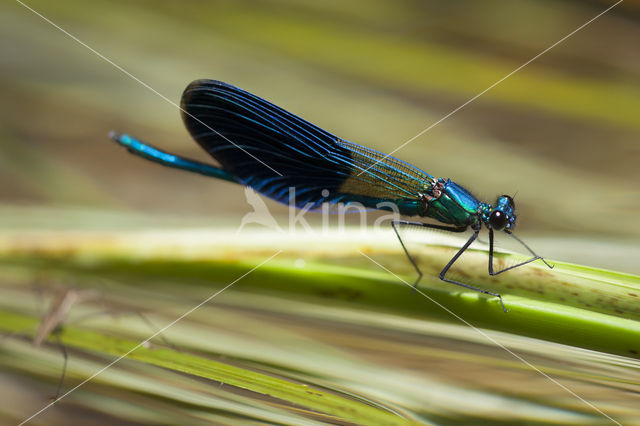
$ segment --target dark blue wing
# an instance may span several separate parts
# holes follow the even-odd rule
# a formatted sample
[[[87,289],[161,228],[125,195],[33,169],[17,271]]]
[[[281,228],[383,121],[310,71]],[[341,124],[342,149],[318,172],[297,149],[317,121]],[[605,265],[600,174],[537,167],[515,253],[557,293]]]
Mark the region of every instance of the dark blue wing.
[[[397,203],[413,200],[428,187],[433,178],[415,167],[371,149],[345,141],[292,114],[250,93],[229,84],[212,80],[198,80],[188,85],[182,97],[183,119],[192,136],[203,148],[219,162],[224,170],[235,176],[244,184],[280,202],[289,203],[289,188],[295,188],[295,203],[299,208],[310,202],[314,208],[324,202],[360,202],[372,209],[382,200]]]

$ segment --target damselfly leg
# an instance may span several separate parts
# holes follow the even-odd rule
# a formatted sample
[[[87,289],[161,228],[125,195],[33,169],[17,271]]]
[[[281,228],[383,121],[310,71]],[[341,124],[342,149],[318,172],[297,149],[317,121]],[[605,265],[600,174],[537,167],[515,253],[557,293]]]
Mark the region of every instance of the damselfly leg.
[[[450,283],[481,293],[493,296],[499,299],[504,313],[508,312],[504,304],[500,294],[492,292],[469,285],[446,277],[446,273],[457,260],[469,247],[477,238],[479,234],[480,228],[477,228],[467,241],[440,272],[439,277],[442,281]],[[415,260],[407,249],[398,231],[398,226],[418,226],[433,229],[443,230],[445,231],[459,233],[466,231],[467,227],[453,227],[417,222],[412,222],[400,220],[393,220],[392,226],[401,244],[406,255],[419,275],[413,285],[416,288],[423,275]]]
[[[498,271],[494,271],[493,265],[494,249],[494,234],[493,229],[489,229],[489,238],[490,242],[489,247],[489,261],[488,266],[490,275],[494,276],[504,272],[527,264],[539,259],[543,261],[550,269],[553,269],[553,265],[551,265],[543,258],[535,253],[530,247],[517,237],[511,232],[507,230],[503,231],[506,233],[517,241],[529,251],[534,257],[525,261]]]

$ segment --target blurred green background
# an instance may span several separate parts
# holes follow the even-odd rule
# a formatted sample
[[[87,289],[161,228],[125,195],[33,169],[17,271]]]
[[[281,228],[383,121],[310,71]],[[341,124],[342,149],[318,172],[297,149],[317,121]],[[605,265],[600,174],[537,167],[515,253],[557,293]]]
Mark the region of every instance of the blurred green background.
[[[613,4],[605,1],[504,0],[500,1],[335,0],[213,1],[27,1],[28,5],[177,104],[187,83],[200,78],[220,79],[251,91],[348,140],[389,153]],[[250,208],[239,186],[165,168],[133,157],[107,139],[110,130],[127,132],[164,149],[209,162],[185,130],[178,109],[15,1],[0,4],[0,237],[30,235],[36,259],[40,241],[74,260],[73,239],[82,238],[108,252],[120,235],[136,240],[140,233],[108,233],[112,230],[174,229],[152,247],[168,257],[146,270],[132,242],[127,277],[118,268],[81,275],[96,259],[76,252],[79,269],[53,274],[58,258],[47,268],[20,269],[2,265],[2,312],[23,310],[36,319],[44,309],[31,287],[35,274],[68,286],[107,287],[109,302],[146,310],[158,324],[166,324],[237,277],[254,261],[239,254],[250,245],[273,254],[268,243],[228,238],[213,250],[229,264],[198,264],[207,247],[172,247],[207,228],[227,227],[230,234]],[[627,0],[393,155],[436,175],[453,179],[489,202],[502,193],[517,194],[520,236],[548,258],[639,273],[640,147],[640,5]],[[508,424],[525,419],[534,424],[602,424],[606,419],[562,389],[462,324],[444,324],[432,320],[436,309],[353,251],[371,275],[364,294],[400,294],[414,305],[388,297],[381,306],[367,305],[330,278],[323,278],[337,291],[320,293],[313,279],[322,281],[326,263],[300,270],[294,249],[249,278],[165,333],[180,349],[334,392],[375,409],[377,404],[405,419],[446,424]],[[233,424],[232,419],[278,422],[285,424],[337,420],[313,410],[229,385],[125,360],[36,421],[45,424],[93,423],[168,424]],[[492,336],[620,421],[637,419],[638,365],[635,360],[507,333],[493,332]],[[0,423],[26,419],[51,396],[59,380],[61,360],[56,345],[33,349],[24,336],[0,342],[2,373]],[[63,388],[68,390],[105,365],[111,357],[74,348]],[[147,324],[102,317],[107,336],[125,334],[137,342],[149,334]],[[572,326],[516,313],[503,320],[579,335]],[[105,308],[96,301],[73,307],[72,316]],[[282,225],[286,223],[287,207],[265,200]],[[299,237],[296,247],[323,250],[322,243]],[[363,269],[343,267],[344,281],[356,281]],[[492,305],[471,303],[477,319]],[[80,230],[53,237],[40,229]],[[628,293],[636,281],[624,275],[620,285]],[[290,284],[289,293],[268,292]],[[396,311],[381,308],[393,300]],[[400,251],[394,239],[388,247]]]
[[[197,78],[224,80],[255,93],[344,138],[388,153],[611,5],[603,1],[350,1],[93,1],[31,1],[27,4],[177,104],[185,85]],[[547,257],[638,272],[640,191],[640,144],[640,56],[638,52],[640,9],[637,2],[624,2],[395,154],[436,176],[452,178],[489,202],[501,193],[517,194],[520,233]],[[238,186],[163,168],[132,157],[107,139],[110,129],[125,131],[163,148],[206,161],[207,157],[188,136],[177,109],[17,3],[9,1],[0,5],[0,87],[0,198],[5,228],[37,228],[43,221],[80,226],[77,210],[119,221],[119,214],[169,226],[183,226],[190,223],[237,226],[243,214],[251,210]],[[283,218],[287,209],[267,200],[271,209]]]

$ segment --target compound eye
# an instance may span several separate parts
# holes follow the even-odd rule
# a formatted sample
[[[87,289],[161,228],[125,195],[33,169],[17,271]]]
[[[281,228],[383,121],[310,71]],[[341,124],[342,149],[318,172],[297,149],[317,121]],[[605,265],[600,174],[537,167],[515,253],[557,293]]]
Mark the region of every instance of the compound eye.
[[[495,210],[490,216],[489,223],[492,229],[499,231],[505,228],[507,222],[507,218],[506,214],[499,210]]]
[[[509,206],[513,207],[514,206],[514,202],[513,198],[507,195],[502,195],[501,198],[505,198],[507,201]]]

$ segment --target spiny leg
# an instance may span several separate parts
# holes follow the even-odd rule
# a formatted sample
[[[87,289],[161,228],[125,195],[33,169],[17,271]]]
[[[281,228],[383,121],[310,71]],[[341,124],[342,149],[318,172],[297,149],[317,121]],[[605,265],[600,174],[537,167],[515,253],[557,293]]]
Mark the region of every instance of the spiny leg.
[[[417,272],[418,276],[412,286],[415,290],[423,275],[416,262],[406,247],[399,233],[397,226],[401,225],[408,226],[416,226],[459,233],[466,231],[467,227],[453,227],[434,224],[430,224],[421,222],[415,222],[400,220],[392,220],[391,223],[393,229],[407,257]]]
[[[517,241],[523,246],[535,257],[543,261],[543,263],[551,269],[553,269],[554,266],[550,264],[542,257],[536,254],[530,247],[514,234],[507,230],[505,232]]]
[[[493,264],[494,238],[494,234],[493,229],[489,229],[489,238],[490,242],[489,247],[489,274],[493,276],[497,275],[504,272],[524,265],[532,262],[539,259],[543,261],[549,268],[553,269],[553,266],[547,263],[545,259],[535,253],[531,248],[509,231],[505,230],[505,232],[517,241],[527,249],[534,257],[525,261],[498,271],[494,271]]]
[[[505,306],[503,302],[502,297],[500,294],[481,289],[461,282],[446,278],[445,276],[449,269],[455,262],[468,248],[477,238],[479,234],[480,229],[476,229],[473,234],[454,256],[447,264],[439,274],[439,278],[444,281],[464,287],[481,293],[493,296],[498,298],[502,306],[504,312],[507,313],[508,311]],[[490,235],[490,241],[491,239],[491,233]]]

